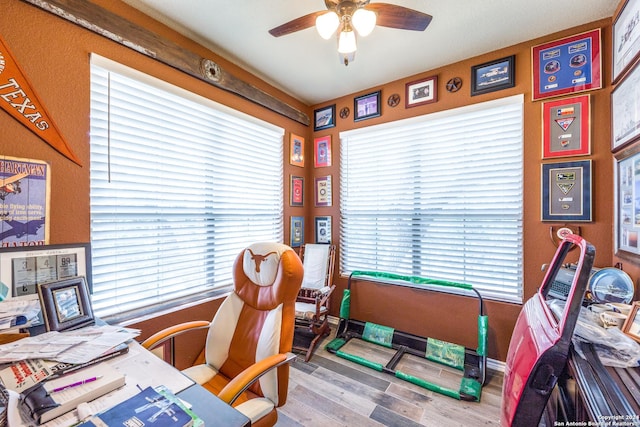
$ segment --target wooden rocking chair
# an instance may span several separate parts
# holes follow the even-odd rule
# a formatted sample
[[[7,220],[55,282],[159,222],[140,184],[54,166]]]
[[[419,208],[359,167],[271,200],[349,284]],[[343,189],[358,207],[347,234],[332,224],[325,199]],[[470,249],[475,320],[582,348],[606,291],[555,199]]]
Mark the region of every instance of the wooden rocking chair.
[[[302,285],[295,304],[295,331],[293,349],[306,352],[305,361],[309,362],[315,348],[323,336],[329,335],[330,331],[328,320],[329,303],[331,295],[336,286],[332,284],[335,258],[335,246],[324,244],[307,244],[301,247],[300,256],[303,260],[304,272]]]

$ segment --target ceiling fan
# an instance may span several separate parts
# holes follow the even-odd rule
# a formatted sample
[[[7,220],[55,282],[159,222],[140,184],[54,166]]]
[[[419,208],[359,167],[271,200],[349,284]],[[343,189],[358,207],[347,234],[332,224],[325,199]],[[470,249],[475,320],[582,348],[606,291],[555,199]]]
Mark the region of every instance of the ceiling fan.
[[[328,40],[334,33],[338,33],[338,51],[342,62],[347,65],[354,60],[356,49],[356,31],[359,36],[364,37],[371,33],[376,25],[392,28],[416,31],[424,31],[431,21],[433,16],[402,6],[384,3],[370,3],[370,0],[324,0],[327,11],[319,11],[308,14],[269,30],[270,34],[276,38],[315,26],[321,36]]]

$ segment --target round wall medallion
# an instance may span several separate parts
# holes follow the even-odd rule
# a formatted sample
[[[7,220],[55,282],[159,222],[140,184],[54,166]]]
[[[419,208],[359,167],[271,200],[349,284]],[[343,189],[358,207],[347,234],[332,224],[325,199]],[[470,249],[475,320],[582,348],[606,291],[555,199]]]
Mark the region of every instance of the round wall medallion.
[[[461,88],[462,84],[462,79],[458,77],[454,77],[449,80],[446,84],[446,90],[449,92],[456,92]]]
[[[388,97],[387,104],[391,107],[395,107],[399,104],[400,100],[400,96],[397,94],[393,94]]]
[[[350,111],[348,107],[345,107],[341,109],[339,114],[342,119],[345,119],[349,117]]]

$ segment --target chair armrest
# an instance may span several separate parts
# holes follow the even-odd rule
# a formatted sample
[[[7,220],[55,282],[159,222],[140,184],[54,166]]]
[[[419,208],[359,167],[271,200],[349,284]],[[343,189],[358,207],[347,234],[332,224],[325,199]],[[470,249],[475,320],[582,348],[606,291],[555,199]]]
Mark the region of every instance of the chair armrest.
[[[262,376],[273,369],[287,363],[291,363],[296,358],[295,354],[289,352],[273,355],[261,360],[250,366],[236,376],[218,393],[218,397],[230,405],[232,405],[238,397]]]
[[[211,322],[207,321],[191,321],[171,326],[159,331],[144,340],[141,344],[145,349],[151,350],[164,342],[176,336],[189,331],[200,329],[208,328]]]
[[[337,286],[333,285],[330,287],[325,287],[326,289],[322,294],[317,296],[316,299],[316,303],[317,307],[319,307],[325,304],[325,303],[329,298],[336,287]]]

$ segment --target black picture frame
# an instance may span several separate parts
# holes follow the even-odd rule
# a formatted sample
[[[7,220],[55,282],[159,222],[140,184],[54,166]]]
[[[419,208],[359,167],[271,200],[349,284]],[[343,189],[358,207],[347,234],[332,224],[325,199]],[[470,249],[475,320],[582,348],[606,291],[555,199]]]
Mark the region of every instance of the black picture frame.
[[[47,331],[61,331],[80,328],[86,326],[93,325],[95,321],[87,284],[86,280],[84,276],[77,276],[67,279],[45,283],[38,285],[38,294],[42,308],[43,317]]]
[[[381,116],[381,91],[377,91],[354,98],[354,122]]]
[[[592,160],[583,160],[574,162],[542,163],[542,221],[592,222]]]
[[[515,55],[506,57],[476,65],[471,67],[471,96],[475,96],[513,87],[515,86]]]
[[[314,131],[317,131],[329,128],[335,127],[336,105],[334,104],[332,105],[314,110]]]

